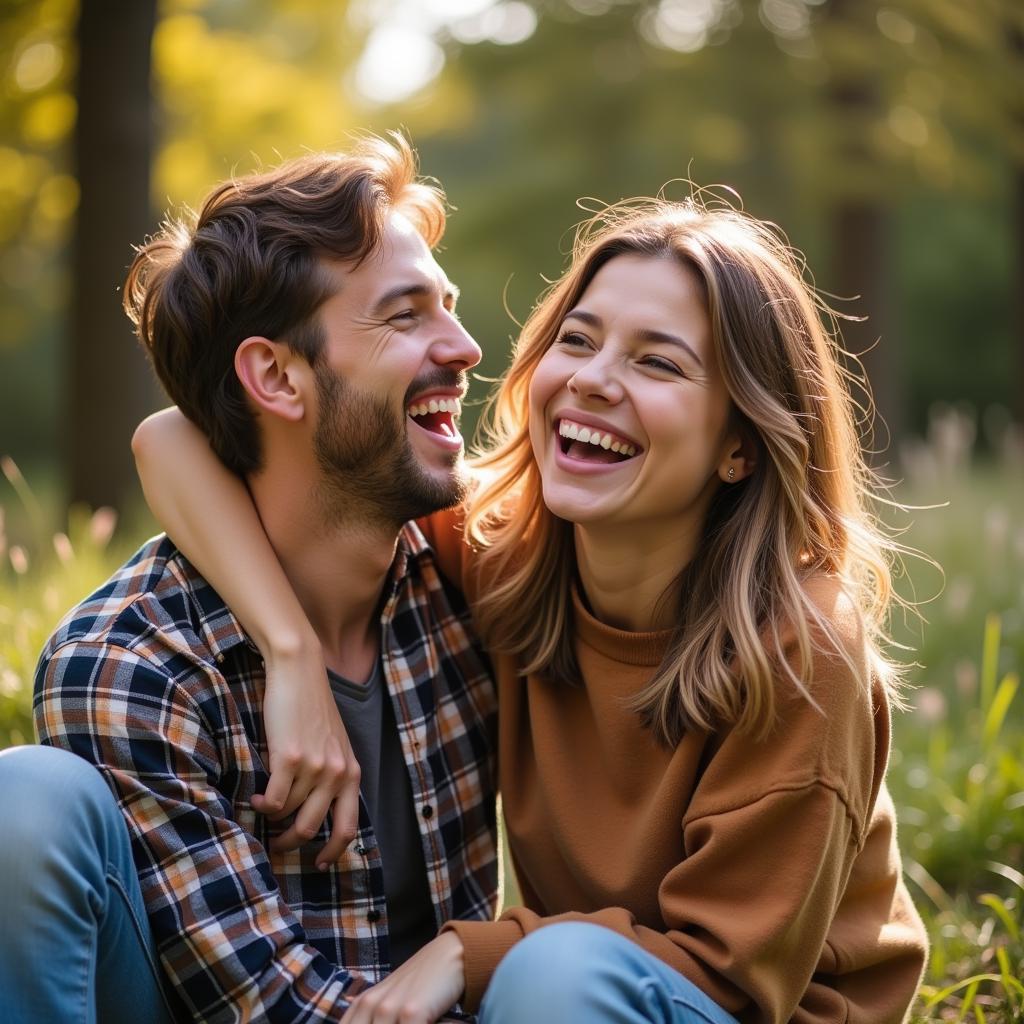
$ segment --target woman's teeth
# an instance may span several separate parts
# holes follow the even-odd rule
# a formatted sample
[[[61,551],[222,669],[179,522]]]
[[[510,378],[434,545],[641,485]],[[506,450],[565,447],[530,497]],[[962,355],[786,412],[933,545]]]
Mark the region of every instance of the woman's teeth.
[[[612,434],[575,423],[569,420],[564,419],[559,422],[558,432],[561,437],[586,443],[630,457],[634,456],[637,452],[636,446]]]

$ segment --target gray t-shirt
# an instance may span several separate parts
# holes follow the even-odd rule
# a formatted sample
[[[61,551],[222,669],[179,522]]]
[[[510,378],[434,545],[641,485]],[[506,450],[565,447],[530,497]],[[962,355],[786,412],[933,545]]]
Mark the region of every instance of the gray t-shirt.
[[[361,770],[361,798],[375,834],[381,858],[389,922],[389,932],[392,969],[396,968],[436,935],[437,927],[409,774],[402,751],[394,711],[386,689],[379,658],[369,680],[363,684],[354,683],[332,672],[328,673],[332,691]]]

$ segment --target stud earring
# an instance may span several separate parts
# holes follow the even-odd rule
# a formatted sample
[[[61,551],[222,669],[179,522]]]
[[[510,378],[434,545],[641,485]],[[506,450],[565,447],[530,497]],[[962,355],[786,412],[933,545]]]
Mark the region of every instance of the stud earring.
[[[733,481],[735,478],[735,467],[730,467],[727,474],[730,481]]]

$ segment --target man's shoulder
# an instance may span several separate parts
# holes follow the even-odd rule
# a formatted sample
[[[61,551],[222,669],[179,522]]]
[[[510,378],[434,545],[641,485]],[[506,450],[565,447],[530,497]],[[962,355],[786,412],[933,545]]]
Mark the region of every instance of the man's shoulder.
[[[223,637],[225,616],[230,631],[241,630],[218,595],[198,573],[165,534],[150,539],[92,593],[67,612],[52,633],[41,654],[41,666],[67,648],[106,648],[135,653],[139,658],[163,663],[167,654],[175,650],[190,651],[200,660],[217,660],[216,639],[219,625]]]

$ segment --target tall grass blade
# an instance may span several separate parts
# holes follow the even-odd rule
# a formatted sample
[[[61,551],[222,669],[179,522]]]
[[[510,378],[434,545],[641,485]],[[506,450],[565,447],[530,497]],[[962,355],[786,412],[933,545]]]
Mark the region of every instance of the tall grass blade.
[[[940,911],[951,911],[955,908],[953,902],[943,888],[927,871],[917,860],[907,859],[904,863],[904,874],[914,882]]]
[[[1008,865],[993,861],[987,861],[984,866],[989,870],[1007,879],[1012,882],[1024,891],[1024,873]]]
[[[980,683],[981,710],[985,713],[990,706],[995,688],[998,668],[998,659],[1001,636],[1001,621],[998,614],[991,612],[986,616],[984,635]]]
[[[964,1020],[968,1011],[974,1007],[974,1002],[981,979],[976,976],[971,982],[967,989],[959,1012],[956,1018],[958,1024]]]
[[[1013,672],[1003,678],[986,713],[983,729],[983,747],[986,751],[990,750],[1002,727],[1008,711],[1015,697],[1019,684],[1019,679]]]
[[[935,992],[926,1002],[924,1009],[929,1010],[961,990],[966,988],[971,990],[971,996],[973,1000],[973,993],[982,982],[1002,982],[1002,975],[988,973],[972,976],[945,987]]]
[[[1015,942],[1020,940],[1020,930],[1018,925],[1004,903],[996,895],[988,893],[979,897],[979,902],[992,910]]]
[[[12,457],[5,455],[0,458],[0,471],[8,481],[18,497],[27,514],[29,524],[33,527],[33,531],[37,542],[43,538],[42,525],[45,521],[44,514],[37,498]]]
[[[1004,947],[997,947],[996,954],[1003,980],[1003,985],[1010,999],[1011,1004],[1016,1007],[1021,1000],[1024,993],[1017,992],[1014,987],[1015,982],[1019,988],[1019,982],[1016,982],[1011,973],[1009,958]]]

